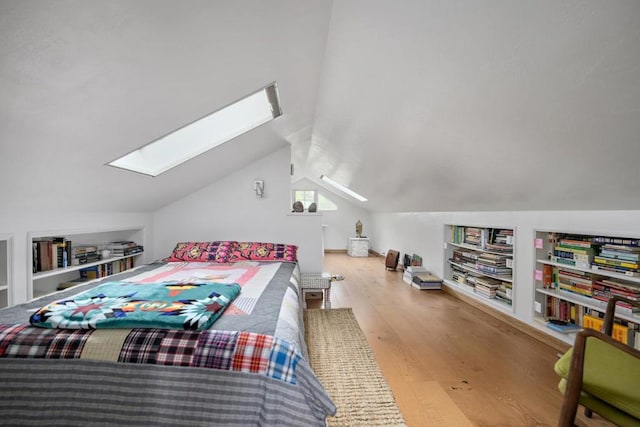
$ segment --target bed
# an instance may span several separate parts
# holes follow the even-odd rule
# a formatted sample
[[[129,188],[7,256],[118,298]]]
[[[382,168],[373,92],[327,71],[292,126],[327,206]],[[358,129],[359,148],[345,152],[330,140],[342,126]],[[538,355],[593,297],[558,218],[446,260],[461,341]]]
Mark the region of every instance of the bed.
[[[7,425],[244,425],[323,426],[327,416],[334,415],[337,409],[309,366],[305,341],[298,267],[292,245],[268,244],[257,242],[185,242],[177,244],[170,257],[117,275],[73,287],[24,304],[0,310],[0,419]],[[154,310],[161,304],[137,297],[116,306],[87,309],[87,298],[106,298],[102,289],[123,286],[147,289],[153,284],[162,284],[177,302],[164,305],[179,306],[194,299],[183,297],[203,283],[240,288],[209,327],[195,328],[193,322],[174,327],[144,327],[97,326],[94,320],[71,329],[64,329],[57,310],[62,305],[74,307],[74,315],[99,312],[102,320],[129,316],[131,306]],[[179,310],[162,307],[164,318],[171,317]]]

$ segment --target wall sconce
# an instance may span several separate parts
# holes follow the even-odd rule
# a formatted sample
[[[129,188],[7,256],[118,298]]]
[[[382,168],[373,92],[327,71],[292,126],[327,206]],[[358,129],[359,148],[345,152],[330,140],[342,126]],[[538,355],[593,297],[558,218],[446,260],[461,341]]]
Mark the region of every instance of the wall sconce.
[[[254,180],[253,183],[253,189],[255,192],[257,197],[262,198],[264,194],[264,181],[262,180]]]

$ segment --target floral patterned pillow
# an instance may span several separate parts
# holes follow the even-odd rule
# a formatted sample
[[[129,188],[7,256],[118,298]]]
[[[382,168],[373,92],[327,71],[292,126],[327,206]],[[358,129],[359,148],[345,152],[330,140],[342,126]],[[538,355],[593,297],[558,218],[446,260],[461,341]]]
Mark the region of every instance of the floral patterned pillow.
[[[261,242],[236,242],[231,249],[228,261],[230,262],[247,261],[278,261],[297,262],[297,246],[288,244]]]
[[[211,262],[221,263],[225,263],[229,261],[229,257],[230,251],[233,246],[237,242],[229,241],[215,241],[210,243],[211,245],[208,250],[208,261]]]
[[[224,263],[228,262],[228,257],[230,248],[236,242],[226,241],[215,241],[211,242],[181,242],[177,243],[172,253],[165,261],[170,262],[179,262],[183,261],[196,262],[209,262]]]

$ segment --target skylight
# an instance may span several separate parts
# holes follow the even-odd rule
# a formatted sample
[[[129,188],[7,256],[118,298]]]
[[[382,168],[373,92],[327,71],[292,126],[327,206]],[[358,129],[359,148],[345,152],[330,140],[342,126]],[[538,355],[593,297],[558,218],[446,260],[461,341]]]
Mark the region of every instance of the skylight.
[[[345,186],[339,183],[324,175],[320,175],[320,179],[329,184],[335,188],[355,198],[360,201],[364,202],[368,200],[368,199]]]
[[[276,83],[270,85],[210,114],[180,128],[136,150],[109,163],[108,165],[152,176],[156,176],[240,135],[245,133],[282,115]]]

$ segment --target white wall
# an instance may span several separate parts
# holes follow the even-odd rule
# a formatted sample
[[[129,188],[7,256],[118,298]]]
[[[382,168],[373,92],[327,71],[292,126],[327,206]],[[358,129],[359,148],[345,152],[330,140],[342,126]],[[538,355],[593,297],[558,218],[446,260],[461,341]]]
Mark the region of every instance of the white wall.
[[[177,242],[184,241],[234,240],[239,241],[262,241],[298,244],[298,254],[301,270],[306,271],[322,271],[322,219],[321,215],[291,214],[290,198],[290,167],[291,159],[290,146],[286,146],[266,157],[158,210],[153,214],[154,222],[154,254],[157,259],[168,256]],[[254,179],[264,180],[265,190],[263,198],[258,198],[252,188]]]
[[[65,213],[60,207],[52,206],[43,206],[42,212],[14,211],[7,209],[0,210],[0,234],[12,234],[14,238],[13,243],[14,247],[12,265],[13,278],[11,292],[12,304],[24,302],[28,300],[28,279],[31,268],[30,255],[31,246],[28,235],[30,233],[54,235],[64,235],[109,229],[136,228],[140,227],[144,229],[143,244],[147,247],[153,246],[153,237],[151,233],[151,215],[143,213],[129,213],[107,212],[98,213],[74,211]],[[152,256],[148,253],[144,253],[141,262],[150,261]],[[88,203],[91,196],[87,195]]]
[[[321,211],[323,219],[324,231],[324,249],[335,250],[346,250],[348,247],[348,237],[355,237],[355,224],[358,219],[363,223],[363,235],[369,235],[371,222],[370,219],[370,213],[363,208],[309,180],[304,178],[292,184],[292,189],[305,190],[315,190],[322,195],[334,203],[339,209],[335,211]]]
[[[533,320],[534,282],[533,276],[535,267],[534,240],[535,230],[554,231],[564,231],[591,234],[603,234],[640,237],[640,211],[527,211],[523,212],[452,212],[430,213],[386,213],[372,214],[372,248],[382,253],[389,249],[396,249],[404,253],[416,253],[422,255],[424,264],[431,272],[442,277],[444,269],[444,225],[450,224],[486,226],[515,228],[516,245],[514,255],[515,266],[514,271],[514,317],[530,324]]]

